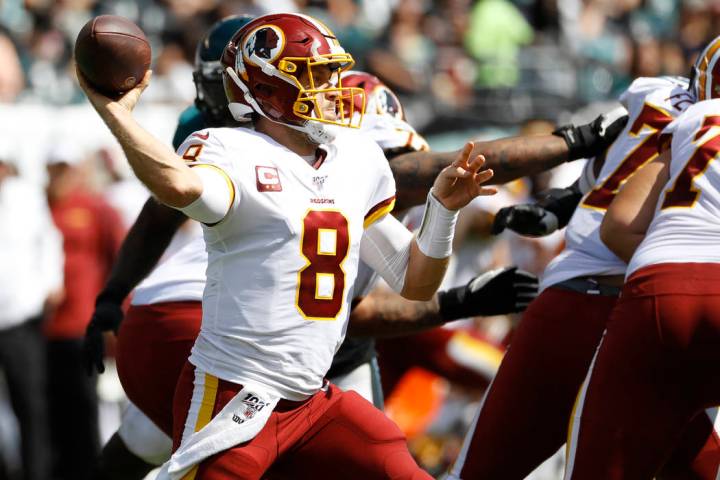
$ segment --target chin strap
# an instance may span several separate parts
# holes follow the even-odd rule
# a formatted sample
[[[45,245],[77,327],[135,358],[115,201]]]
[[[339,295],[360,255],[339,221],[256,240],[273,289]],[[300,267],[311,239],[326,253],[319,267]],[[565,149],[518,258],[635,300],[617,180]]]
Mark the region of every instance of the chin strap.
[[[237,86],[242,90],[244,99],[251,107],[237,102],[230,102],[228,107],[234,118],[238,121],[247,121],[247,114],[253,111],[273,122],[278,123],[306,134],[313,143],[320,144],[330,143],[335,139],[336,135],[331,129],[321,123],[308,121],[302,126],[295,125],[278,121],[267,116],[252,95],[247,87],[232,68],[226,66],[226,72]]]
[[[252,108],[240,103],[232,102],[228,104],[228,109],[235,120],[242,123],[246,123],[252,121],[251,115],[254,111]]]
[[[235,110],[239,113],[245,111],[249,108],[262,116],[271,120],[261,109],[245,84],[241,80],[233,69],[227,66],[225,71],[237,86],[242,90],[244,99],[250,106],[250,107],[237,102],[230,102],[229,107],[231,112],[235,117]],[[236,117],[237,120],[240,120]]]

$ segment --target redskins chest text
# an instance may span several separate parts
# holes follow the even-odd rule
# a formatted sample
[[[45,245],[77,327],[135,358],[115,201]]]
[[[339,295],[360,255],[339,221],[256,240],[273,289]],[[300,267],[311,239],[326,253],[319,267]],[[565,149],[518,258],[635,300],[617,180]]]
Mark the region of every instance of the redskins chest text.
[[[328,205],[332,205],[336,204],[334,199],[324,198],[310,198],[310,203],[315,204]]]

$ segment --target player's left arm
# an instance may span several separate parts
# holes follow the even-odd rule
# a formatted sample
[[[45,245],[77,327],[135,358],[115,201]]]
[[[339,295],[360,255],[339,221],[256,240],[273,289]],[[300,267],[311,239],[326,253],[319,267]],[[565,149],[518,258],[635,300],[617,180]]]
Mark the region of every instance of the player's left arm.
[[[396,291],[409,300],[430,300],[442,281],[452,249],[452,242],[458,210],[480,195],[490,195],[496,193],[495,189],[480,186],[492,176],[492,170],[480,170],[484,163],[482,155],[471,157],[473,145],[470,141],[451,165],[443,169],[436,179],[431,191],[427,196],[426,211],[418,234],[414,239],[397,220],[387,215],[371,224],[366,230],[361,243],[361,257],[391,285]]]
[[[599,116],[591,123],[578,126],[568,125],[561,127],[551,135],[520,136],[475,143],[473,155],[482,154],[486,160],[485,166],[493,170],[494,174],[490,184],[503,184],[521,177],[542,172],[568,161],[596,156],[603,152],[618,136],[627,122],[626,111],[617,109]],[[460,152],[440,152],[420,151],[402,154],[390,160],[390,165],[396,180],[397,194],[396,209],[401,210],[423,203],[428,190],[441,170],[450,164]]]
[[[663,154],[637,171],[626,183],[622,189],[616,196],[604,216],[600,229],[600,238],[610,250],[627,263],[645,236],[647,230],[653,218],[658,199],[669,177],[670,150],[666,150]]]
[[[480,186],[493,177],[493,171],[488,169],[481,171],[486,159],[481,155],[474,154],[474,143],[468,142],[454,162],[439,173],[428,196],[425,214],[415,241],[411,243],[410,252],[404,285],[401,295],[411,300],[429,300],[437,290],[444,276],[451,251],[452,240],[458,211],[465,206],[474,198],[481,195],[493,195],[497,189]]]

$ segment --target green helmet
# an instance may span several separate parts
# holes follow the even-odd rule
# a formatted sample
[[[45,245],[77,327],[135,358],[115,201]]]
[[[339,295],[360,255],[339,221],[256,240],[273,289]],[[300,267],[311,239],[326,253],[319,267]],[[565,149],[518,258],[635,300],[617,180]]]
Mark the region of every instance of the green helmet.
[[[198,45],[196,51],[193,78],[196,88],[196,95],[195,104],[209,126],[221,126],[236,123],[227,107],[228,103],[223,86],[221,58],[223,50],[238,30],[255,18],[248,15],[235,15],[226,17],[213,25]]]

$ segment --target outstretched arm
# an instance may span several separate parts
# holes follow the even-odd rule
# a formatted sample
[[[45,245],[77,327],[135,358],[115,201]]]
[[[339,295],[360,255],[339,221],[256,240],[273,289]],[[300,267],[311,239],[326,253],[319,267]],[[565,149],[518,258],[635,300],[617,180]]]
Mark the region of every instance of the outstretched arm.
[[[486,159],[486,166],[494,171],[494,175],[489,184],[502,184],[521,177],[550,169],[568,160],[568,149],[564,139],[551,135],[514,137],[485,142],[476,142],[473,152],[474,157],[481,153]],[[457,157],[460,151],[440,152],[423,151],[403,154],[391,159],[390,165],[396,179],[397,196],[395,209],[400,210],[424,203],[428,191],[437,175]]]
[[[458,211],[478,195],[493,195],[497,189],[481,186],[493,175],[491,170],[480,171],[484,163],[483,155],[472,157],[473,143],[468,142],[456,159],[438,175],[427,198],[424,217],[417,236],[408,239],[409,232],[401,233],[402,225],[392,217],[387,216],[377,221],[367,229],[362,241],[360,251],[362,258],[404,297],[410,300],[430,301],[443,279],[451,252],[453,235]]]
[[[407,300],[391,290],[380,287],[373,290],[359,302],[350,315],[347,335],[351,337],[389,337],[415,334],[446,323],[439,314],[439,308],[437,297],[425,302]]]
[[[551,135],[521,136],[476,143],[471,156],[483,155],[486,160],[485,167],[494,170],[494,177],[487,183],[494,184],[503,184],[521,177],[538,173],[552,168],[564,162],[594,156],[605,150],[623,129],[627,121],[627,115],[619,115],[617,110],[598,117],[589,124],[578,126],[564,126]],[[460,152],[431,152],[423,151],[406,153],[391,159],[390,165],[396,179],[397,196],[396,203],[396,211],[424,203],[427,192],[440,171],[454,160]]]

